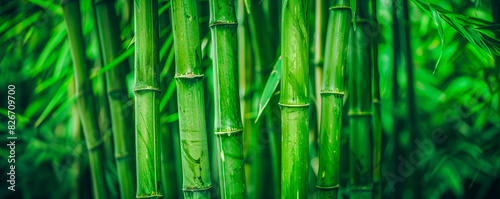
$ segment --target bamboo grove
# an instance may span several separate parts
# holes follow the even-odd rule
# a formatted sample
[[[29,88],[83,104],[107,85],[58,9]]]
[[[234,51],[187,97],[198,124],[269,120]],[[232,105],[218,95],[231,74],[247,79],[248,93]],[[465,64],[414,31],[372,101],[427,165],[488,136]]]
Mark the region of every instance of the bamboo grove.
[[[14,73],[13,77],[0,78],[0,83],[19,75],[19,84],[33,89],[34,94],[18,94],[35,101],[17,116],[18,128],[30,134],[29,147],[21,147],[27,157],[19,161],[20,174],[29,165],[51,169],[59,181],[60,191],[41,188],[27,194],[21,192],[0,194],[9,198],[198,198],[245,199],[276,198],[361,199],[406,198],[489,198],[498,184],[500,163],[498,140],[500,136],[499,86],[500,74],[499,3],[495,0],[473,3],[463,0],[444,2],[436,0],[214,0],[76,0],[48,1],[0,1],[0,47],[2,70]],[[16,73],[2,66],[19,62],[29,66]],[[64,144],[40,144],[52,139]],[[18,186],[23,188],[33,184],[22,182]],[[13,15],[17,9],[23,10],[22,15]],[[40,152],[30,154],[32,147]]]

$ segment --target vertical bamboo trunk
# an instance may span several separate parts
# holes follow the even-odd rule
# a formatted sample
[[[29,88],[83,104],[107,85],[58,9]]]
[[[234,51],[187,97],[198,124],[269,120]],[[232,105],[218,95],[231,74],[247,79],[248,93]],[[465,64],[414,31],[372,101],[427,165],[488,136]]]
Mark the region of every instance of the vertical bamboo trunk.
[[[102,136],[105,158],[106,160],[111,159],[115,156],[113,156],[112,132],[110,110],[108,98],[107,93],[106,79],[104,73],[93,78],[93,84],[94,98],[97,103],[96,104],[98,126],[103,136]],[[97,70],[101,69],[104,65],[104,56],[101,48],[103,45],[100,39],[99,40],[100,34],[98,27],[90,32],[91,38],[96,38],[98,45],[98,55],[94,61],[93,68],[90,70]],[[82,3],[83,7],[89,6],[90,15],[89,15],[92,22],[92,25],[97,26],[98,22],[95,6],[95,2],[92,0],[90,1],[85,1]],[[105,168],[114,167],[114,165],[107,164],[105,163]],[[110,189],[110,195],[113,195],[114,187]]]
[[[381,173],[381,157],[382,137],[381,114],[381,104],[379,80],[378,53],[378,41],[379,34],[373,35],[372,42],[373,71],[373,132],[373,156],[373,195],[374,199],[382,199]],[[372,32],[375,33],[380,32],[377,17],[377,0],[371,0],[371,20],[374,25]]]
[[[205,115],[203,77],[203,71],[201,63],[201,49],[199,37],[197,6],[195,0],[172,0],[171,11],[175,53],[177,91],[180,134],[180,140],[182,160],[183,184],[184,198],[210,198],[210,188],[212,187],[210,175],[209,155],[206,128]]]
[[[281,49],[282,55],[282,74],[280,102],[282,117],[282,171],[281,198],[307,198],[308,162],[309,128],[309,116],[308,112],[309,100],[309,20],[309,0],[285,0],[283,4]]]
[[[321,95],[321,87],[323,80],[323,71],[325,55],[325,48],[327,31],[327,27],[329,23],[328,12],[328,0],[316,0],[315,5],[315,22],[314,45],[314,61],[315,69],[314,67],[315,75],[315,96],[317,103],[316,105],[317,109],[317,118],[322,118],[321,117],[322,98]],[[318,119],[318,128],[321,128],[321,121],[322,120]]]
[[[103,199],[108,197],[107,189],[105,180],[104,157],[102,142],[102,136],[95,131],[98,127],[96,119],[95,108],[93,100],[91,82],[89,79],[89,68],[85,52],[86,48],[84,44],[84,39],[82,33],[80,8],[79,1],[75,0],[66,0],[61,3],[68,33],[68,38],[69,39],[74,71],[77,100],[77,104],[89,154],[89,158],[91,171],[92,185],[94,196],[94,198]]]
[[[136,198],[162,198],[160,171],[160,161],[159,102],[160,90],[158,76],[159,55],[158,38],[158,1],[154,0],[145,0],[143,1],[135,1],[134,7],[135,25],[135,41],[136,45],[135,56],[135,65],[134,69],[135,75],[135,106],[136,142],[137,188]]]
[[[129,101],[125,79],[126,75],[124,72],[129,66],[124,62],[106,72],[106,79],[107,93],[111,118],[113,134],[115,159],[117,168],[120,191],[121,198],[133,198],[135,195],[134,191],[135,187],[135,177],[134,146],[134,136],[132,131],[133,111],[128,108],[127,103]],[[116,15],[112,0],[95,0],[95,7],[99,36],[101,43],[104,64],[110,63],[121,50],[121,44],[120,33]]]
[[[79,115],[78,110],[78,106],[73,103],[70,107],[68,112],[71,116],[71,120],[68,121],[68,126],[72,127],[68,133],[69,133],[70,142],[73,146],[77,147],[79,143],[81,143],[81,128]],[[79,182],[82,174],[81,169],[82,168],[81,163],[83,161],[75,161],[71,166],[70,170],[71,180],[70,184],[72,192],[69,198],[72,199],[77,199],[81,198],[81,190],[80,185],[81,186]],[[67,94],[67,98],[73,97],[76,93],[75,84],[74,80],[69,84]],[[78,155],[81,155],[81,150],[78,150]]]
[[[213,46],[214,88],[214,99],[215,111],[214,132],[217,136],[217,141],[220,152],[220,157],[219,172],[221,192],[222,198],[246,198],[246,192],[242,141],[242,134],[243,130],[238,89],[237,47],[236,34],[237,24],[234,0],[210,0],[210,23]]]
[[[238,0],[237,7],[237,15],[238,25],[237,29],[238,39],[238,54],[239,80],[241,112],[243,121],[243,153],[245,160],[245,177],[247,186],[250,194],[252,192],[250,180],[251,180],[251,167],[248,160],[249,156],[250,141],[253,127],[255,126],[254,122],[251,116],[252,108],[252,95],[257,92],[252,92],[252,86],[254,73],[252,65],[252,49],[250,41],[250,36],[248,28],[248,18],[245,4],[245,0]]]
[[[321,90],[322,105],[321,118],[321,126],[319,138],[319,166],[317,183],[319,198],[337,198],[340,186],[339,182],[340,168],[340,153],[342,121],[342,114],[344,91],[344,78],[347,53],[347,49],[351,24],[350,0],[330,0],[330,11],[325,60],[324,73],[324,79]]]
[[[369,31],[368,16],[368,1],[358,1],[358,10],[356,18],[357,29],[355,31],[351,30],[350,43],[350,54],[349,58],[350,68],[348,75],[349,105],[349,120],[350,128],[349,149],[350,155],[349,159],[350,185],[350,193],[349,194],[351,199],[368,199],[372,197],[372,145],[371,133],[372,121],[372,112],[371,72],[372,68],[371,63],[371,35]]]
[[[394,69],[393,74],[394,110],[394,139],[395,151],[392,157],[394,164],[392,172],[398,174],[398,168],[395,166],[400,162],[397,157],[408,157],[411,151],[415,149],[414,140],[419,138],[416,129],[416,110],[414,84],[412,57],[412,53],[410,44],[409,15],[409,1],[401,1],[401,4],[393,9],[393,29]],[[403,182],[398,182],[388,185],[395,189],[395,198],[400,198],[404,197],[409,199],[414,198],[422,198],[417,188],[418,184],[415,180],[421,177],[416,170],[408,179]],[[414,194],[404,194],[409,190]],[[387,181],[393,183],[395,180]]]

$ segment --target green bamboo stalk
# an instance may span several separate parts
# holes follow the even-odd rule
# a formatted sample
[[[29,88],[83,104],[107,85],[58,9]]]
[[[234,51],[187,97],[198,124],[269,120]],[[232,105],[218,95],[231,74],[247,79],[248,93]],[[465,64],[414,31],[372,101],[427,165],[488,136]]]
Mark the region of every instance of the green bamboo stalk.
[[[371,136],[372,114],[371,69],[372,71],[371,61],[371,34],[366,30],[370,28],[368,24],[368,1],[358,1],[358,9],[356,22],[357,28],[355,31],[351,30],[350,43],[350,54],[349,58],[350,68],[348,75],[349,105],[349,120],[350,128],[349,149],[350,153],[349,157],[350,187],[350,199],[367,198],[372,198],[372,177],[373,173],[372,168],[372,141]]]
[[[210,188],[212,187],[210,173],[209,157],[207,135],[206,131],[203,82],[203,71],[201,63],[201,49],[199,37],[199,33],[196,0],[172,0],[171,9],[172,23],[174,38],[177,89],[180,136],[181,151],[182,156],[183,188],[185,198],[210,198]]]
[[[374,35],[372,39],[372,47],[373,69],[373,130],[373,170],[373,195],[374,199],[382,199],[381,173],[381,159],[382,137],[381,114],[381,104],[379,79],[380,79],[378,63],[378,35]],[[377,14],[377,0],[371,0],[371,20],[374,25],[373,29],[373,33],[377,32],[378,25]]]
[[[395,146],[394,153],[391,157],[393,162],[392,173],[397,173],[396,163],[398,163],[397,156],[408,157],[409,153],[416,147],[411,140],[419,139],[416,129],[416,121],[417,123],[416,111],[413,68],[412,61],[412,52],[410,44],[410,31],[407,23],[409,20],[409,1],[402,1],[402,5],[398,6],[393,9],[393,37],[394,59],[393,83],[393,88],[394,126],[393,137]],[[400,198],[404,197],[407,190],[419,190],[417,180],[420,176],[417,169],[410,178],[404,182],[394,184],[395,193],[395,198]],[[411,196],[414,198],[422,198],[417,191]],[[403,80],[401,77],[407,77]],[[403,110],[399,107],[405,107]]]
[[[91,82],[89,79],[89,68],[85,52],[86,48],[84,42],[84,38],[82,34],[80,6],[78,0],[64,0],[61,3],[68,33],[68,39],[70,43],[71,54],[73,62],[77,100],[77,104],[89,154],[89,158],[91,171],[92,185],[94,196],[94,198],[101,199],[107,198],[108,196],[105,178],[104,159],[104,155],[102,143],[102,136],[94,131],[99,128],[98,127],[96,119],[95,107],[92,94]]]
[[[81,127],[77,104],[73,103],[70,107],[68,112],[71,116],[71,120],[68,121],[68,126],[71,127],[68,133],[69,133],[68,137],[70,137],[70,143],[76,148],[82,148],[77,146],[81,143],[82,137]],[[77,161],[72,164],[70,170],[71,180],[70,184],[72,192],[69,198],[72,199],[77,199],[81,198],[81,190],[80,186],[79,181],[83,172],[81,172],[81,167],[82,161]],[[75,81],[71,81],[68,87],[67,92],[67,98],[71,98],[71,97],[75,96],[76,92],[75,85]],[[81,150],[78,150],[77,154],[81,156]]]
[[[251,116],[252,108],[252,95],[254,94],[252,91],[253,75],[254,73],[252,65],[252,56],[250,38],[248,27],[247,12],[245,4],[245,0],[238,0],[237,7],[237,15],[238,25],[237,29],[238,39],[238,60],[239,74],[240,102],[242,109],[243,129],[243,153],[245,160],[245,177],[247,185],[251,185],[250,180],[251,173],[250,169],[250,165],[248,160],[249,156],[249,149],[252,132],[252,130],[255,125]]]
[[[342,121],[342,114],[344,91],[344,80],[347,51],[351,21],[350,0],[330,0],[330,9],[329,24],[327,36],[326,54],[324,70],[324,79],[321,91],[322,104],[321,109],[321,126],[319,138],[319,167],[317,185],[319,198],[337,198],[340,185],[339,177],[340,175],[340,153]]]
[[[309,100],[309,20],[309,0],[285,0],[283,4],[281,49],[282,55],[282,74],[280,102],[282,117],[282,173],[281,198],[307,198],[308,162],[309,128],[309,116],[308,112]]]
[[[159,55],[158,38],[159,33],[158,26],[158,1],[154,0],[146,0],[142,1],[135,1],[134,7],[135,25],[135,65],[134,69],[135,75],[135,100],[136,148],[137,182],[136,198],[162,198],[160,163],[160,143],[159,120],[159,100],[160,92],[158,76]]]
[[[220,152],[219,174],[221,191],[222,198],[246,198],[246,193],[242,143],[242,135],[243,129],[241,117],[240,102],[238,90],[237,46],[236,35],[237,24],[234,0],[210,0],[210,25],[213,45],[214,89],[215,121],[214,132],[217,136],[217,140]]]
[[[122,62],[117,66],[105,72],[106,83],[112,126],[114,145],[114,155],[117,168],[120,191],[121,198],[133,198],[135,195],[134,191],[135,187],[135,171],[134,152],[133,148],[134,144],[134,135],[132,131],[133,117],[132,112],[126,104],[129,102],[125,78],[126,74],[124,73],[129,66],[126,62]],[[117,22],[117,18],[113,4],[114,0],[95,0],[95,9],[100,40],[104,64],[110,63],[121,50],[120,30]]]
[[[315,0],[315,25],[314,42],[314,46],[315,84],[315,96],[317,103],[317,118],[321,118],[322,97],[321,96],[321,87],[323,80],[323,71],[325,56],[325,48],[327,32],[327,27],[329,23],[328,12],[328,0]],[[321,119],[317,119],[318,125],[317,123],[318,128],[321,128]]]

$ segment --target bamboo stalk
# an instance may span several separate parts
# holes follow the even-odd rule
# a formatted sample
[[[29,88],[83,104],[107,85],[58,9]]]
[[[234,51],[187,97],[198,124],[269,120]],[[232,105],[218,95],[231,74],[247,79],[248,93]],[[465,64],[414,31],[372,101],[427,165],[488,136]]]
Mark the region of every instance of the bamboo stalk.
[[[182,156],[183,188],[185,198],[210,198],[210,188],[212,187],[210,173],[209,157],[205,118],[203,75],[203,70],[201,64],[201,49],[199,35],[196,1],[194,0],[185,1],[181,0],[172,0],[171,11],[175,53],[177,92],[178,102],[181,152]]]
[[[372,68],[371,63],[371,35],[367,30],[369,29],[368,20],[368,1],[358,1],[358,8],[356,23],[357,27],[356,31],[351,30],[350,41],[350,55],[349,57],[350,69],[348,81],[349,99],[349,120],[350,128],[349,149],[350,155],[349,159],[350,185],[350,192],[349,194],[351,199],[364,198],[372,198],[372,177],[373,173],[372,168],[372,141],[371,137],[372,113],[371,72]]]
[[[319,198],[337,198],[340,185],[339,177],[340,173],[340,153],[342,122],[342,114],[344,91],[344,80],[347,51],[351,21],[350,0],[330,0],[330,11],[325,60],[324,75],[324,79],[321,91],[322,104],[321,109],[321,126],[319,140],[319,167],[317,185]]]
[[[94,98],[96,102],[96,108],[98,116],[98,126],[103,135],[102,137],[105,157],[106,160],[113,158],[113,144],[111,143],[113,139],[111,135],[112,134],[111,121],[109,102],[108,100],[105,74],[101,74],[96,76],[93,80],[92,84],[94,93]],[[103,45],[99,38],[99,34],[100,34],[98,29],[93,29],[90,33],[91,37],[97,39],[98,47],[98,55],[94,61],[92,70],[95,71],[101,69],[104,65],[104,58],[103,53],[101,49]],[[88,6],[90,7],[90,18],[93,23],[96,27],[98,24],[94,1],[84,1],[83,7]],[[106,168],[110,166],[114,167],[114,165],[106,164]],[[114,195],[111,191],[109,195]]]
[[[418,133],[416,130],[416,110],[413,69],[412,60],[412,53],[410,43],[410,30],[407,24],[409,20],[409,1],[402,1],[402,5],[398,6],[393,9],[393,27],[394,70],[392,75],[393,83],[394,131],[393,140],[394,138],[395,151],[391,158],[394,166],[392,172],[397,173],[396,163],[398,162],[397,157],[401,156],[408,157],[409,153],[413,150],[415,146],[411,140],[418,139]],[[417,170],[409,179],[402,183],[395,183],[395,198],[399,198],[404,197],[405,190],[418,190],[416,179],[420,177]],[[419,191],[413,193],[413,198],[422,198]],[[408,144],[404,144],[399,140],[406,137]],[[403,82],[401,77],[407,77]],[[406,107],[402,110],[400,107]]]
[[[237,23],[234,0],[210,0],[210,23],[213,46],[214,94],[215,116],[214,132],[217,136],[217,141],[220,152],[219,174],[221,191],[222,198],[246,198],[246,193],[242,143],[242,134],[243,130],[238,89],[237,47],[236,34]]]
[[[252,130],[255,125],[252,119],[251,114],[253,106],[252,105],[252,95],[257,92],[252,92],[252,86],[254,73],[252,65],[252,49],[248,27],[248,18],[245,4],[245,0],[238,0],[237,7],[237,15],[238,25],[237,29],[238,39],[238,54],[239,80],[240,100],[244,130],[243,131],[243,153],[245,160],[245,177],[247,186],[250,185],[248,189],[250,193],[252,192],[250,180],[251,180],[251,169],[249,157],[250,139],[251,141]]]
[[[78,110],[77,104],[73,103],[70,107],[68,112],[72,115],[71,120],[68,121],[68,126],[72,127],[69,133],[70,141],[72,145],[76,148],[82,148],[78,147],[81,142],[82,138],[81,125]],[[70,170],[71,180],[70,184],[72,192],[69,198],[72,199],[77,199],[81,198],[81,190],[80,186],[79,181],[83,172],[81,172],[81,167],[82,161],[76,161],[71,165]],[[67,98],[73,97],[76,93],[75,85],[75,81],[71,81],[68,87],[67,92]],[[77,154],[81,156],[81,150],[78,150]]]
[[[134,69],[135,75],[135,87],[134,91],[135,95],[136,150],[137,180],[137,198],[162,198],[160,171],[160,161],[159,100],[160,92],[158,76],[159,55],[158,38],[158,1],[154,0],[146,0],[142,1],[135,1],[134,7],[135,25],[135,43],[136,47],[135,56],[135,65]]]
[[[381,171],[381,159],[382,137],[381,114],[381,107],[380,88],[379,81],[380,83],[380,78],[378,62],[378,35],[374,35],[372,39],[372,47],[373,69],[373,130],[373,171],[373,195],[374,199],[382,199]],[[372,29],[373,34],[377,32],[379,27],[377,17],[377,0],[371,0],[371,21],[376,26]]]
[[[111,118],[114,142],[114,155],[116,163],[118,175],[121,198],[133,198],[135,195],[134,191],[135,187],[135,178],[134,145],[134,135],[132,131],[133,112],[128,108],[127,104],[129,100],[127,90],[124,71],[129,67],[127,63],[123,62],[117,66],[105,72],[106,80],[107,93]],[[121,50],[121,44],[120,33],[116,15],[112,0],[95,0],[95,9],[99,34],[101,45],[104,64],[110,63]]]
[[[323,71],[325,56],[325,48],[327,32],[327,27],[329,23],[328,11],[329,9],[327,0],[316,0],[315,5],[315,21],[314,46],[315,84],[315,97],[317,101],[317,118],[321,118],[321,109],[322,105],[321,88],[323,80]],[[321,128],[321,119],[317,119],[318,125],[317,123],[318,128]]]
[[[99,128],[98,127],[96,119],[95,106],[93,100],[91,82],[89,79],[89,67],[85,52],[86,48],[84,43],[84,39],[82,33],[80,8],[79,1],[75,0],[65,0],[61,3],[68,33],[68,39],[70,43],[71,54],[73,62],[77,100],[77,104],[89,154],[89,158],[91,171],[92,185],[92,189],[94,194],[94,198],[101,199],[107,198],[108,196],[105,179],[104,158],[102,136],[94,131]]]
[[[282,173],[281,198],[307,198],[308,162],[309,128],[309,116],[308,112],[309,100],[309,39],[309,13],[308,9],[309,5],[309,0],[285,0],[283,4],[281,49],[282,55],[282,74],[280,102],[282,117]]]

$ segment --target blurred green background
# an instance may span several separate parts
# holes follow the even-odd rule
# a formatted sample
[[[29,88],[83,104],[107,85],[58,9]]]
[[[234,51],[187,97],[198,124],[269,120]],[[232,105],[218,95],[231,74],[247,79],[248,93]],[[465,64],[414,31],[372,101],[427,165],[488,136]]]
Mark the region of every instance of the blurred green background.
[[[0,198],[92,198],[86,148],[76,107],[72,63],[60,1],[28,0],[0,0],[0,115],[0,142],[0,168],[2,179],[0,183]],[[499,108],[500,84],[500,69],[495,65],[495,61],[479,51],[454,29],[444,22],[445,43],[443,56],[435,75],[433,70],[441,52],[441,39],[432,18],[410,1],[409,6],[409,23],[411,52],[414,74],[416,116],[412,130],[420,141],[432,138],[433,133],[442,133],[443,143],[435,143],[435,150],[427,155],[415,168],[414,172],[402,183],[401,196],[413,195],[418,192],[423,198],[500,198],[500,112]],[[387,180],[387,172],[396,171],[399,162],[395,154],[401,153],[394,143],[395,126],[402,121],[392,116],[407,112],[407,106],[393,102],[394,45],[400,42],[393,39],[393,6],[402,6],[401,1],[378,0],[377,13],[380,26],[379,60],[383,134],[382,157],[382,182],[384,198],[393,195]],[[172,41],[172,33],[170,29],[169,1],[159,0],[161,64],[162,110],[161,122],[164,148],[162,164],[169,165],[178,172],[174,175],[165,175],[164,182],[170,185],[164,190],[179,190],[174,195],[180,196],[181,174],[179,157],[175,90]],[[106,155],[106,178],[111,196],[118,197],[117,177],[112,150],[111,131],[106,101],[103,74],[98,72],[106,67],[102,63],[94,16],[89,1],[81,1],[82,21],[88,60],[93,67],[93,83],[95,100],[98,104],[100,127],[105,143]],[[119,16],[123,48],[121,55],[130,65],[127,80],[131,106],[133,106],[133,21],[133,0],[117,0],[115,6]],[[15,85],[16,109],[16,192],[7,191],[7,159],[9,152],[7,145],[7,85]],[[457,13],[493,22],[491,0],[428,0],[430,2]],[[198,6],[200,21],[200,37],[205,45],[211,45],[205,37],[209,33],[208,22],[208,1],[200,0]],[[406,132],[401,133],[396,142],[408,145],[415,143]],[[274,33],[279,33],[278,19],[260,22],[271,27]],[[310,180],[309,197],[315,198],[315,180]],[[205,56],[206,77],[211,74],[211,61]],[[311,156],[312,175],[317,175],[317,161]],[[399,76],[396,81],[403,86],[409,82],[405,76]],[[314,20],[314,1],[310,1],[311,20]],[[255,118],[257,112],[249,110],[242,114]],[[279,35],[269,35],[273,43],[279,43]],[[213,179],[214,193],[218,190],[217,179]],[[212,103],[213,98],[206,97],[207,104]],[[213,111],[207,105],[207,115]],[[310,29],[314,31],[314,23],[310,23]],[[218,178],[214,170],[211,178]],[[266,6],[270,0],[262,0]],[[207,117],[207,123],[214,122]]]

